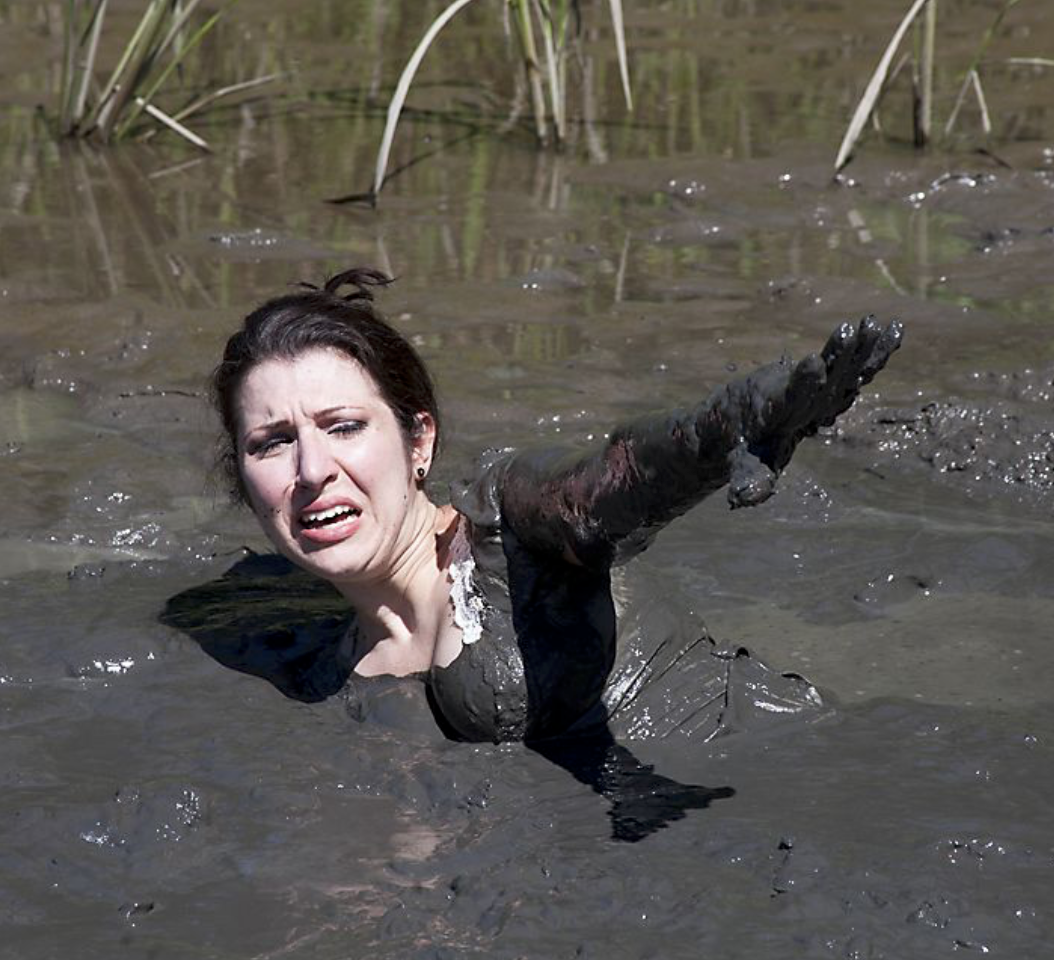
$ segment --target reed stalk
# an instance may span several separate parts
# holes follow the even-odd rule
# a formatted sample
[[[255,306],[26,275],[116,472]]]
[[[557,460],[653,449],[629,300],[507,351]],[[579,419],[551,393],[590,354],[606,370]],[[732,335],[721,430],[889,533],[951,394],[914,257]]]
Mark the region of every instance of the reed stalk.
[[[550,142],[549,129],[553,131],[553,142],[561,146],[567,138],[567,49],[573,21],[577,32],[581,29],[578,0],[505,0],[505,16],[511,12],[520,46],[521,64],[527,78],[533,112],[534,128],[539,144],[545,146]],[[386,180],[389,159],[397,127],[414,79],[426,53],[444,27],[473,0],[452,0],[430,24],[401,73],[387,111],[386,122],[376,160],[372,190],[360,198],[375,202]],[[632,106],[622,4],[621,0],[608,0],[625,100],[629,110]],[[544,55],[544,70],[536,39],[536,30],[540,34]]]
[[[913,60],[914,138],[916,147],[923,147],[933,140],[934,114],[934,86],[937,27],[937,0],[913,0],[908,11],[898,25],[868,83],[842,140],[835,162],[836,174],[850,161],[868,118],[876,118],[877,108],[882,96],[892,82],[890,65],[908,29],[915,24],[916,42]],[[986,136],[992,132],[991,113],[985,96],[979,69],[986,52],[1007,15],[1021,0],[1005,0],[984,33],[962,77],[952,109],[942,129],[942,135],[946,137],[953,131],[966,98],[972,94],[978,105],[982,129]],[[1020,62],[1020,58],[1014,58],[1009,62]],[[917,20],[924,13],[921,24]]]
[[[373,196],[378,195],[384,182],[387,165],[399,118],[414,78],[428,49],[441,31],[459,11],[474,0],[454,0],[431,24],[411,56],[400,77],[388,109],[385,128],[377,158],[372,192]]]
[[[938,0],[931,0],[924,12],[920,61],[919,121],[916,136],[916,142],[919,147],[927,145],[931,138],[933,111],[934,77]]]
[[[182,31],[174,28],[169,35],[172,39],[167,38],[161,49],[165,49],[170,43],[173,47],[174,55],[166,67],[158,72],[157,76],[147,85],[144,94],[135,96],[136,108],[129,111],[126,117],[116,126],[116,135],[118,139],[125,135],[157,93],[170,76],[182,63],[185,56],[196,47],[219,19],[220,13],[216,12],[187,40],[182,40]],[[191,0],[191,4],[188,9],[192,10],[195,0]],[[178,42],[174,39],[179,38]]]
[[[77,45],[75,38],[76,17],[74,11],[73,0],[65,0],[63,19],[63,52],[61,64],[59,112],[59,122],[62,129],[67,127],[72,110],[72,101],[74,85],[75,57],[75,52]]]
[[[972,73],[973,86],[978,103],[982,124],[982,128],[986,136],[991,134],[992,128],[992,123],[986,100],[979,76],[975,70]]]
[[[855,110],[839,149],[835,162],[835,172],[838,173],[849,161],[865,125],[875,109],[884,91],[886,78],[893,59],[905,35],[919,13],[930,0],[913,0],[912,5],[894,32],[875,69]]]
[[[629,75],[627,51],[625,40],[623,9],[621,0],[609,0],[609,5],[613,32],[616,45],[616,51],[625,101],[629,111],[633,112],[633,101]]]
[[[563,143],[566,138],[565,100],[563,78],[564,73],[563,66],[564,52],[563,48],[562,25],[554,15],[553,5],[542,0],[533,0],[532,7],[539,24],[544,46],[550,108],[557,144]]]
[[[966,97],[972,88],[977,98],[986,134],[991,128],[987,107],[979,77],[978,68],[1005,17],[1020,0],[1006,0],[985,32],[965,72],[959,88],[953,108],[946,122],[944,129],[945,135],[949,135],[953,130]]]
[[[548,139],[544,84],[535,41],[529,0],[508,0],[516,15],[515,20],[520,38],[524,68],[528,78],[528,82],[531,92],[535,130],[539,143],[544,145]]]
[[[63,8],[64,48],[59,105],[59,129],[64,135],[108,141],[125,139],[140,129],[146,116],[204,150],[207,143],[180,122],[192,113],[228,94],[259,85],[274,77],[255,80],[222,88],[177,113],[162,108],[154,101],[171,85],[172,75],[182,70],[187,57],[214,27],[223,10],[208,17],[201,25],[191,30],[191,20],[202,0],[149,0],[131,35],[123,47],[115,67],[102,85],[95,78],[95,60],[106,19],[108,0],[66,0]],[[159,128],[150,126],[148,133]]]

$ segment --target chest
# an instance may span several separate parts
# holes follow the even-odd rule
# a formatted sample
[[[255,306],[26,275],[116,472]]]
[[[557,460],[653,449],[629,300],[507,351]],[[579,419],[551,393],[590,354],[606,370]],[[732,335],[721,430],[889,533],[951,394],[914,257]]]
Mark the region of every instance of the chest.
[[[508,534],[499,554],[491,553],[472,566],[452,607],[462,646],[451,662],[434,666],[429,677],[433,707],[451,735],[475,741],[523,740],[563,733],[598,705],[615,657],[615,618],[608,576],[567,565],[558,558],[544,558],[522,550]]]

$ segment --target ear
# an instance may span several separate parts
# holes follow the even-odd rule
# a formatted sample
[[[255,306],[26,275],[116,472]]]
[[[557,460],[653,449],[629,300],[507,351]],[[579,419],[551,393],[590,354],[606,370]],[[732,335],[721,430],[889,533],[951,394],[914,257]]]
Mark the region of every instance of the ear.
[[[421,411],[414,416],[414,430],[411,439],[411,465],[416,474],[419,469],[423,469],[426,475],[430,471],[435,449],[437,434],[435,421],[431,414],[426,411]]]

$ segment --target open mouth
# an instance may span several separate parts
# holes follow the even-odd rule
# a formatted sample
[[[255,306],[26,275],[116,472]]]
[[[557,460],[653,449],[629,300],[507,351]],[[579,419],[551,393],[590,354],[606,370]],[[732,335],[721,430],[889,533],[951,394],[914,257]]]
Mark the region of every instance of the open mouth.
[[[323,529],[337,525],[346,520],[359,516],[362,511],[348,505],[339,505],[325,510],[302,513],[300,517],[300,525],[306,529]]]

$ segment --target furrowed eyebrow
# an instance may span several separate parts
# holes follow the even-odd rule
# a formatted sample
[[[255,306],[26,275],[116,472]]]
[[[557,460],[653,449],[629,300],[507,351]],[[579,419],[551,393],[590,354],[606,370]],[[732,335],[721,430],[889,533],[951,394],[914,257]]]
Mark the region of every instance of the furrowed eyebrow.
[[[290,426],[290,422],[286,419],[279,419],[251,426],[243,433],[243,438],[247,439],[256,433],[262,432],[266,432]]]
[[[360,413],[365,412],[363,408],[355,406],[343,405],[338,405],[333,407],[327,408],[318,411],[313,415],[316,417],[324,417],[339,413]]]
[[[243,442],[248,440],[254,433],[266,433],[278,429],[283,429],[291,427],[291,422],[286,417],[251,426],[243,433]],[[313,418],[323,418],[338,414],[358,414],[366,412],[362,407],[344,405],[337,405],[317,411],[312,414]]]

